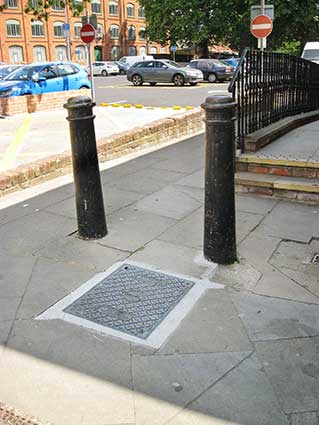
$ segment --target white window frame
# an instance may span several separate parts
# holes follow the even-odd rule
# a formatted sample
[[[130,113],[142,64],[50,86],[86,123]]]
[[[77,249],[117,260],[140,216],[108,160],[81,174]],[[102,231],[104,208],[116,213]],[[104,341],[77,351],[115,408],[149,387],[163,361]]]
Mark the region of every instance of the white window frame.
[[[112,16],[117,16],[119,15],[118,2],[116,1],[110,1],[109,4],[109,15]],[[111,12],[111,9],[112,5],[115,9],[116,7],[116,13]]]
[[[53,23],[54,33],[54,37],[59,38],[63,38],[64,36],[63,31],[63,27],[64,23],[59,21],[57,21]],[[62,34],[56,34],[56,30],[57,28],[61,28],[61,30],[59,32]]]
[[[80,22],[75,22],[73,27],[74,33],[74,38],[80,38],[80,32],[82,27],[82,23]]]
[[[8,9],[18,9],[19,5],[18,7],[18,0],[5,0],[5,5],[6,5]]]
[[[92,13],[97,14],[102,14],[102,11],[101,0],[92,0],[91,3],[91,9]]]
[[[118,25],[114,24],[110,26],[110,38],[113,39],[118,39],[119,37],[119,30],[120,30]],[[112,33],[113,30],[116,30],[116,34],[118,35],[114,36]]]
[[[129,56],[135,56],[137,55],[137,51],[136,46],[130,46],[129,49]]]
[[[146,40],[145,33],[146,29],[145,27],[141,27],[139,30],[139,39],[143,41],[144,40]],[[144,35],[141,35],[141,33],[144,33]]]
[[[87,59],[87,50],[86,46],[82,45],[79,45],[75,47],[76,60],[79,61],[86,61]],[[77,50],[80,50],[81,54],[77,53]]]
[[[35,45],[33,48],[33,54],[34,60],[35,62],[39,62],[46,61],[46,47],[41,45]],[[41,57],[42,56],[41,60],[38,60],[36,53],[36,50],[41,51]],[[42,54],[43,52],[44,54],[43,56]]]
[[[127,17],[130,18],[134,18],[135,16],[135,9],[134,4],[130,3],[128,3],[126,8],[127,10]],[[130,14],[131,13],[133,14]]]
[[[53,4],[52,5],[52,9],[53,11],[62,12],[64,11],[64,7],[62,6],[61,5],[59,0],[54,0]]]
[[[44,30],[44,26],[43,22],[39,21],[35,21],[31,22],[31,31],[32,37],[44,37],[45,35]],[[38,31],[38,35],[37,33]]]
[[[143,7],[141,6],[139,6],[138,9],[138,18],[143,19],[145,19],[145,11]]]
[[[9,52],[10,62],[13,63],[22,63],[24,60],[24,54],[23,47],[18,45],[11,45],[13,46],[9,46]],[[17,54],[18,60],[15,60],[15,51]]]
[[[59,45],[55,47],[55,56],[57,61],[65,61],[67,58],[67,51],[66,46],[62,45]],[[63,50],[63,55],[59,56],[59,52],[62,52]]]
[[[135,41],[136,39],[136,29],[134,25],[130,25],[128,28],[128,40],[131,41]]]
[[[19,20],[14,19],[10,19],[6,21],[7,36],[10,37],[21,37],[21,24]]]

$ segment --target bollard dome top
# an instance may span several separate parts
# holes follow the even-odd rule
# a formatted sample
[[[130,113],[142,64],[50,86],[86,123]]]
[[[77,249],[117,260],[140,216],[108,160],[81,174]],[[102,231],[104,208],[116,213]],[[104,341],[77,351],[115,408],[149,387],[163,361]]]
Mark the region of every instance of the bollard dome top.
[[[222,95],[216,95],[208,96],[205,101],[201,106],[204,109],[216,109],[233,108],[236,104],[230,96],[221,94]]]
[[[69,109],[74,108],[81,107],[89,105],[93,106],[94,105],[92,102],[91,98],[88,96],[73,96],[75,97],[70,97],[67,101],[67,102],[64,106],[66,109],[71,108]]]

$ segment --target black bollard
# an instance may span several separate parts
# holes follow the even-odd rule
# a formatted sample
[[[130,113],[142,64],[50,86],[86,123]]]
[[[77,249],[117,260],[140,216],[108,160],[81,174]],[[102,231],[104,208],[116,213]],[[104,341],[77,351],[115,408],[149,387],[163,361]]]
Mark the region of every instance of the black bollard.
[[[93,121],[95,117],[92,110],[95,105],[88,96],[84,96],[70,97],[64,106],[68,111],[68,115],[67,120],[69,120],[72,155],[73,168],[78,226],[79,237],[86,239],[95,239],[104,237],[107,233],[106,221],[104,207],[98,160],[95,133]]]
[[[205,178],[205,201],[204,236],[204,257],[208,260],[220,264],[232,264],[237,260],[236,247],[235,206],[234,172],[235,168],[234,160],[235,138],[234,124],[235,110],[236,105],[230,97],[225,95],[209,96],[201,106],[206,111],[206,155]]]

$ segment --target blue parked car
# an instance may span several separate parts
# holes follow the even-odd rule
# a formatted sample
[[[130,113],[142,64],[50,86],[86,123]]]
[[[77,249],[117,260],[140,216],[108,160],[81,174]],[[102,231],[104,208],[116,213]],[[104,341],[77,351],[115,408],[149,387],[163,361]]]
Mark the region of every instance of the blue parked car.
[[[223,59],[222,61],[235,68],[236,69],[238,65],[240,59],[238,58],[232,57],[234,58]]]
[[[90,88],[90,82],[87,74],[81,66],[75,63],[59,62],[45,62],[47,63],[36,64],[36,63],[24,66],[11,73],[0,82],[0,98],[31,94],[39,94],[69,90],[75,90],[85,88]]]

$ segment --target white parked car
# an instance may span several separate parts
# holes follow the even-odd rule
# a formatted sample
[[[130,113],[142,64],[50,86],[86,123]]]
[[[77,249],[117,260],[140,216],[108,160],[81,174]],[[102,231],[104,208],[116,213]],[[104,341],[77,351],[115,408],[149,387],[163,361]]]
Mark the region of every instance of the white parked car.
[[[118,75],[119,73],[119,69],[118,65],[114,62],[108,61],[96,61],[92,63],[93,69],[93,74],[96,75],[108,76],[109,75]],[[87,69],[88,73],[89,71],[89,66]]]

